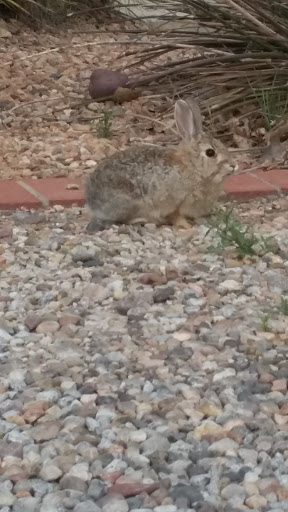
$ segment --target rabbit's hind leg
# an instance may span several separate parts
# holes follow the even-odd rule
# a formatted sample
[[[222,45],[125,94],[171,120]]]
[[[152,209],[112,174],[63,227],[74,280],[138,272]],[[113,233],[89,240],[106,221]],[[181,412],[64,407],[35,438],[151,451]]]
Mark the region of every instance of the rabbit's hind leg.
[[[177,211],[173,213],[173,214],[169,216],[167,220],[169,224],[178,229],[184,230],[191,229],[192,226],[193,228],[193,222],[188,220],[188,219],[179,213],[179,211]]]
[[[87,233],[92,233],[106,229],[113,225],[125,224],[129,224],[137,212],[137,205],[129,196],[117,195],[107,201],[102,201],[104,202],[97,201],[97,205],[90,206],[90,210],[92,218],[86,228]]]

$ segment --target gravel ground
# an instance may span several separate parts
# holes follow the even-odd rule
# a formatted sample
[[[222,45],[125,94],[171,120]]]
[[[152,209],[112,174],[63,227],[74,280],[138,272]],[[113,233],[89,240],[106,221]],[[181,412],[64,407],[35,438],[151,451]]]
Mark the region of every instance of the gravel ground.
[[[246,510],[279,512],[288,511],[288,398],[287,390],[288,316],[280,312],[279,303],[288,292],[288,201],[265,201],[238,208],[239,216],[253,223],[258,231],[274,235],[279,243],[279,253],[238,261],[231,251],[216,257],[207,251],[214,233],[204,238],[207,228],[203,222],[186,235],[166,227],[157,230],[154,226],[113,228],[89,237],[84,230],[86,221],[81,210],[56,207],[46,212],[16,212],[2,215],[0,231],[0,339],[1,361],[0,394],[0,457],[1,461],[0,512],[114,512],[239,511]]]

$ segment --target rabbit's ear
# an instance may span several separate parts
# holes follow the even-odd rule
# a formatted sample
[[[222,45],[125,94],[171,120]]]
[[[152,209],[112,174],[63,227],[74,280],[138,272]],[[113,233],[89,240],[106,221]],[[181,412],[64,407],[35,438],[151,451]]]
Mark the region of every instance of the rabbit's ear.
[[[192,114],[194,118],[194,122],[196,127],[196,131],[197,135],[203,130],[203,126],[202,117],[199,105],[198,104],[194,98],[190,96],[186,100],[186,102],[190,108],[192,112]]]
[[[189,99],[189,103],[183,100],[178,100],[175,105],[174,115],[177,128],[182,139],[186,141],[189,141],[197,136],[202,130],[202,122],[201,113],[198,105],[194,101]]]

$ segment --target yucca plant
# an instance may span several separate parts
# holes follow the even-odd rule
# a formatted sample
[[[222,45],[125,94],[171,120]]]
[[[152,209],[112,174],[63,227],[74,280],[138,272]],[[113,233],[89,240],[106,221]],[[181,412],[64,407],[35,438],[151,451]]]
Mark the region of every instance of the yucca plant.
[[[223,132],[223,117],[227,120],[233,116],[240,116],[244,113],[247,118],[254,121],[261,116],[266,130],[273,129],[278,120],[287,112],[288,82],[288,0],[170,0],[166,2],[154,0],[153,4],[155,9],[165,6],[166,13],[157,17],[157,27],[153,26],[153,38],[146,48],[135,50],[135,61],[132,67],[145,64],[145,71],[135,70],[131,81],[135,87],[148,87],[152,94],[162,94],[174,98],[192,94],[198,98],[204,113],[208,114],[216,131]],[[162,55],[162,63],[156,61]],[[154,40],[157,33],[159,44]],[[173,51],[173,59],[168,57]],[[175,52],[179,54],[179,58],[175,57]],[[184,50],[186,55],[181,57]],[[163,54],[166,58],[163,63]]]
[[[61,23],[71,16],[75,16],[79,14],[91,13],[91,11],[99,12],[104,9],[108,8],[110,4],[109,0],[0,0],[0,19],[2,14],[13,16],[23,19],[27,22],[32,21],[34,28],[44,23],[53,25]]]

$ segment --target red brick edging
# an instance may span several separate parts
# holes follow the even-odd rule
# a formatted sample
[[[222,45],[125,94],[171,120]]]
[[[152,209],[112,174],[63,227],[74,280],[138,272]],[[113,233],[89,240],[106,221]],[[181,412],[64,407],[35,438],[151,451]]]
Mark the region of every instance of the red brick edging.
[[[34,209],[44,207],[56,205],[70,206],[74,204],[84,206],[84,190],[80,180],[76,180],[69,178],[45,178],[34,180],[35,179],[11,180],[6,180],[0,181],[0,210],[8,210],[23,207]]]
[[[74,205],[84,206],[84,191],[82,181],[78,179],[66,178],[56,178],[12,180],[4,180],[0,181],[0,210],[12,210],[23,207],[33,209],[55,205],[69,206]],[[258,170],[245,175],[245,173],[228,177],[224,184],[224,189],[228,196],[235,199],[240,198],[246,199],[270,195],[276,195],[280,193],[288,193],[288,170],[274,169],[276,170],[264,171]]]

